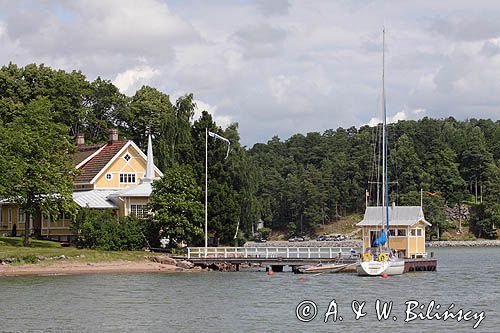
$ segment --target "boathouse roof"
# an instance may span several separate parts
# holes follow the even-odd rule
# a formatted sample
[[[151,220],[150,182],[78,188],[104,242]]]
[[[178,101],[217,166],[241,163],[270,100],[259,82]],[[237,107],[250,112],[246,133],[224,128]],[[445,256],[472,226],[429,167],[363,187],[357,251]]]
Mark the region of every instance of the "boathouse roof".
[[[425,220],[422,208],[419,206],[389,206],[389,222],[390,226],[411,226],[422,220],[426,225],[431,226],[431,223]],[[381,206],[376,206],[374,207],[366,207],[365,214],[363,220],[356,225],[358,226],[379,226],[384,225],[384,215],[385,207]]]

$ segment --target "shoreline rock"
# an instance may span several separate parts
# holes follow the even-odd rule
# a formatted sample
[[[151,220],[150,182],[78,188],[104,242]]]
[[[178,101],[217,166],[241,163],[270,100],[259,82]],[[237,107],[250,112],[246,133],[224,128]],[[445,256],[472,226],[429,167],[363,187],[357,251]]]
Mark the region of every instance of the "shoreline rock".
[[[426,246],[429,247],[496,247],[500,246],[500,240],[472,240],[468,241],[436,241],[426,242]]]

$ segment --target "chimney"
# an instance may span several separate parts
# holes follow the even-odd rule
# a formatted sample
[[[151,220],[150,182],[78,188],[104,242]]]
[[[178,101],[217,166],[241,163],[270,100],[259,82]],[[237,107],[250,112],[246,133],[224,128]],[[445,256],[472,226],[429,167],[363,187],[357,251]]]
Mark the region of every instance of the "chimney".
[[[79,134],[76,135],[76,143],[78,146],[83,145],[85,144],[84,135],[79,133]]]
[[[113,128],[109,130],[109,143],[112,143],[118,141],[118,130]]]

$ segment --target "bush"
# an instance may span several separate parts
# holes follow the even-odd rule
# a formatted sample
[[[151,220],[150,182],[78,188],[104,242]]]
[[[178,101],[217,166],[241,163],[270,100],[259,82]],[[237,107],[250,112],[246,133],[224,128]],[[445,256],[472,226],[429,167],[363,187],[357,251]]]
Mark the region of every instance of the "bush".
[[[273,229],[268,228],[264,228],[266,227],[258,229],[258,232],[260,232],[262,236],[263,237],[261,238],[268,239],[270,234],[272,230]]]
[[[132,217],[126,217],[119,220],[113,212],[109,210],[102,211],[98,210],[83,209],[79,214],[76,222],[72,227],[78,231],[78,236],[76,240],[76,247],[109,250],[136,250],[142,248],[145,240],[144,233],[145,225],[142,220]]]

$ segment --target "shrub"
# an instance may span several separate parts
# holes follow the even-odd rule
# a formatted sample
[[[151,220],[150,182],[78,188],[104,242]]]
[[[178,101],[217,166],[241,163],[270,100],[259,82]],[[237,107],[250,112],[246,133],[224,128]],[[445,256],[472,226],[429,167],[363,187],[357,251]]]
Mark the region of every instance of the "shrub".
[[[145,238],[144,233],[145,225],[142,220],[132,217],[126,217],[119,220],[112,211],[108,210],[103,211],[99,210],[82,209],[79,214],[76,222],[72,227],[78,231],[78,236],[76,240],[76,245],[81,248],[87,248],[109,250],[137,250],[143,247]]]

